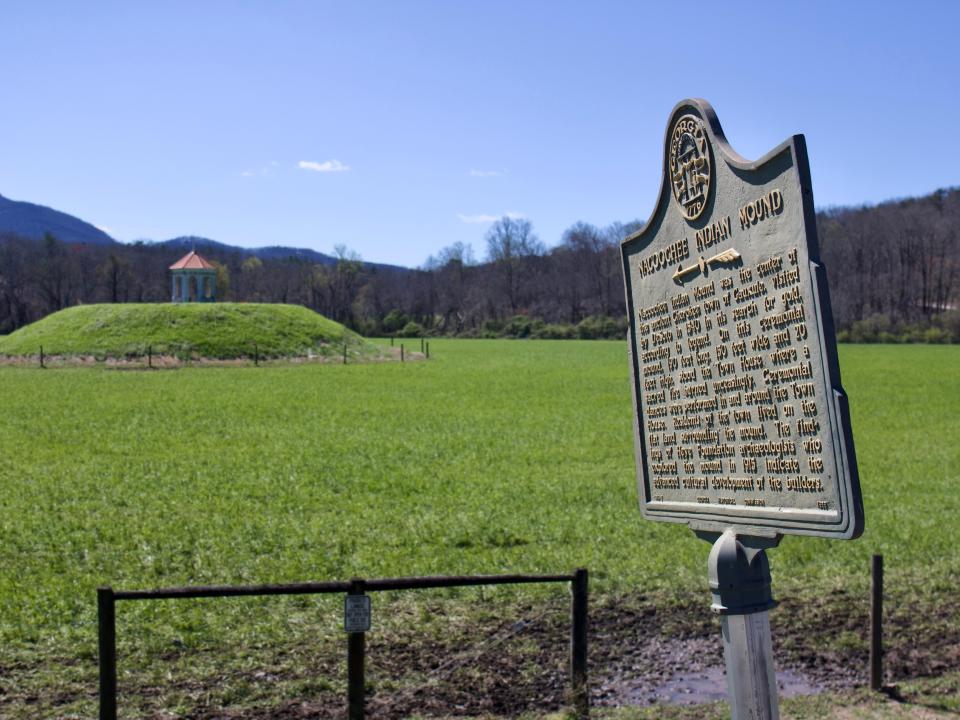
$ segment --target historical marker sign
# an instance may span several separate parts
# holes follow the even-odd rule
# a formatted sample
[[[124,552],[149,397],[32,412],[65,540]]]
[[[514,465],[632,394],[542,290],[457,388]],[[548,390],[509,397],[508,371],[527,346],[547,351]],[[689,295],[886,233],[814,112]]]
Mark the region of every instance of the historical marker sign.
[[[794,136],[754,163],[742,159],[727,143],[711,105],[694,98],[677,104],[670,117],[665,138],[663,179],[657,205],[647,225],[622,243],[632,356],[637,458],[641,508],[647,518],[688,523],[695,529],[717,530],[731,526],[746,534],[790,533],[853,539],[862,532],[863,514],[846,398],[841,386],[826,277],[819,259],[811,183],[803,135]]]

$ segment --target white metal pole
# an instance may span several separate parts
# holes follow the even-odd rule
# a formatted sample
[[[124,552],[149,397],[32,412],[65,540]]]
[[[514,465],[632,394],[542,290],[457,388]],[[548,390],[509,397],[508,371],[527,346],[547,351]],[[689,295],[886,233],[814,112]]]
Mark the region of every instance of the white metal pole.
[[[778,694],[773,659],[769,612],[762,611],[748,614],[722,616],[722,629],[728,688],[733,720],[779,720]]]

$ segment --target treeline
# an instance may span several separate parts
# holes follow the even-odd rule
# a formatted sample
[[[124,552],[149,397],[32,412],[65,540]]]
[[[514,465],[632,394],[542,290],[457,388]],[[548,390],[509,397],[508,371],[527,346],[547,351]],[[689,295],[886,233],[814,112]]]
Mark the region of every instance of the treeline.
[[[485,236],[486,254],[484,263],[475,263],[471,249],[458,242],[428,260],[423,268],[402,276],[382,274],[373,279],[358,308],[362,331],[412,334],[418,332],[478,337],[590,338],[623,337],[626,329],[625,307],[619,245],[623,238],[640,227],[640,222],[614,223],[602,229],[580,221],[567,229],[558,245],[548,251],[535,234],[530,220],[505,217],[494,223]]]
[[[893,201],[874,206],[828,210],[818,214],[821,255],[826,267],[839,339],[856,342],[960,342],[960,317],[958,283],[960,279],[960,188],[935,192],[922,198]]]
[[[580,221],[566,230],[557,246],[547,249],[528,220],[505,217],[493,224],[485,237],[484,259],[478,263],[470,247],[457,243],[443,249],[418,270],[368,265],[344,247],[337,247],[337,263],[328,266],[297,259],[259,259],[241,251],[198,245],[197,249],[218,266],[218,298],[233,301],[302,304],[365,334],[489,336],[553,338],[623,338],[626,322],[619,243],[642,223],[616,223],[601,228]],[[835,317],[841,340],[960,342],[957,278],[960,267],[960,190],[945,190],[920,198],[866,207],[828,210],[818,214],[821,254],[827,267]],[[182,253],[174,248],[146,243],[110,246],[67,245],[50,236],[40,241],[0,235],[0,333],[10,332],[47,314],[78,303],[169,301],[171,289],[167,269]]]
[[[443,249],[418,270],[369,265],[343,246],[338,247],[335,264],[318,264],[298,259],[262,259],[220,247],[198,245],[196,249],[217,266],[218,300],[301,304],[365,334],[444,334],[468,336],[573,337],[623,337],[626,324],[618,246],[621,239],[640,225],[616,223],[604,229],[577,222],[564,235],[561,245],[548,251],[535,234],[530,220],[505,218],[494,223],[486,237],[486,262],[476,263],[470,247],[458,243]],[[7,333],[57,310],[79,303],[169,301],[172,287],[167,269],[183,251],[147,243],[107,246],[65,244],[48,234],[41,242],[0,234],[0,333]]]

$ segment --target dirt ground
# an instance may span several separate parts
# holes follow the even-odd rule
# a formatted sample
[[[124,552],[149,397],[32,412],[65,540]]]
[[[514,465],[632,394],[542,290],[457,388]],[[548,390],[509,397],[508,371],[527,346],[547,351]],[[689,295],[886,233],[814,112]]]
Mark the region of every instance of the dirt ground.
[[[512,717],[546,718],[569,707],[569,608],[563,599],[534,604],[489,604],[481,611],[474,604],[413,606],[409,620],[367,634],[367,717],[388,720],[404,718]],[[828,698],[839,691],[841,700],[800,714],[784,711],[784,718],[844,718],[957,717],[960,699],[960,600],[956,596],[890,602],[885,622],[885,677],[905,688],[916,678],[952,678],[935,688],[933,701],[877,703],[877,693],[865,693],[868,675],[868,610],[865,598],[838,591],[815,602],[786,599],[770,613],[781,698]],[[120,681],[121,717],[253,720],[259,719],[345,718],[345,668],[343,635],[321,641],[291,641],[288,646],[177,648],[158,656],[124,659]],[[657,717],[704,720],[724,716],[725,685],[719,619],[711,614],[703,597],[606,596],[592,600],[589,623],[589,681],[595,716],[627,720]],[[84,718],[96,713],[96,659],[61,659],[54,663],[0,665],[0,718]],[[459,613],[454,621],[445,614],[452,609]]]
[[[368,716],[374,718],[520,716],[526,714],[541,716],[568,706],[568,619],[562,608],[514,607],[495,620],[457,627],[440,636],[426,639],[415,629],[381,635],[371,632],[368,642]],[[607,708],[707,703],[726,699],[719,620],[707,611],[702,598],[664,601],[641,597],[611,597],[591,607],[589,641],[591,705],[602,713]],[[868,685],[867,635],[868,619],[866,603],[839,591],[819,603],[784,601],[770,614],[781,697],[840,691]],[[886,676],[899,682],[960,671],[960,601],[952,599],[933,608],[894,607],[886,620]],[[308,700],[281,702],[265,713],[264,707],[229,710],[213,706],[194,710],[190,718],[344,718],[342,686],[316,694]],[[919,708],[905,716],[895,705],[878,715],[852,704],[834,717],[940,717],[937,711]],[[334,661],[309,672],[342,673]]]

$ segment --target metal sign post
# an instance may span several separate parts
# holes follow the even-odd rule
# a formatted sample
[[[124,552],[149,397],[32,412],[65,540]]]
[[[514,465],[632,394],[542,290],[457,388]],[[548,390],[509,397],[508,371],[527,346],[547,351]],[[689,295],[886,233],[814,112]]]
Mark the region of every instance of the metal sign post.
[[[764,538],[737,535],[734,531],[728,530],[718,536],[714,533],[698,533],[702,538],[714,542],[708,560],[708,577],[713,600],[711,609],[722,616],[722,631],[729,696],[734,718],[749,718],[753,720],[776,720],[779,716],[777,686],[773,661],[772,642],[768,612],[775,604],[772,597],[769,566],[765,550],[779,543],[779,536]]]
[[[815,211],[804,137],[796,134],[755,162],[746,161],[728,145],[713,107],[701,99],[679,102],[670,115],[665,136],[661,192],[648,223],[622,243],[635,413],[635,443],[641,512],[647,519],[684,523],[712,544],[708,566],[714,609],[721,617],[733,718],[776,718],[778,713],[768,614],[773,605],[766,552],[786,533],[852,540],[863,532],[863,512],[846,396],[842,388],[825,270],[819,258]]]

